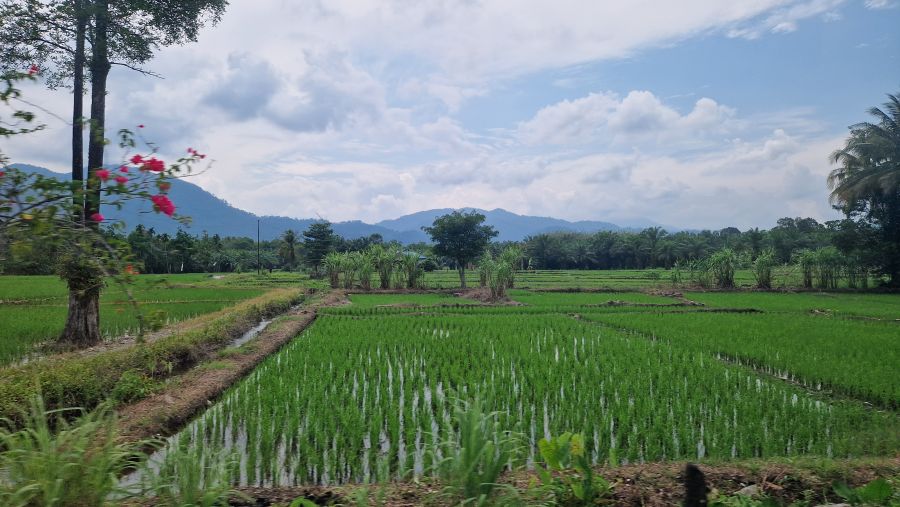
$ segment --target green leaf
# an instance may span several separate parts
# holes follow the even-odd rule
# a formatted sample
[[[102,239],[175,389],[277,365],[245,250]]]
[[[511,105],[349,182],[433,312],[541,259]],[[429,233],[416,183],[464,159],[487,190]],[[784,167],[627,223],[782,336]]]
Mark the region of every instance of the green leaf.
[[[553,483],[553,479],[552,476],[548,470],[542,467],[537,467],[537,472],[539,477],[541,481],[544,485],[549,485]]]
[[[855,489],[859,499],[864,503],[883,504],[891,497],[893,492],[891,486],[883,478],[879,478],[862,487]]]
[[[575,497],[581,500],[585,500],[585,496],[584,487],[580,484],[572,482],[571,488]]]
[[[545,439],[541,439],[538,444],[539,450],[542,457],[550,469],[557,470],[561,469],[558,454],[559,449],[555,439],[550,441]]]
[[[842,482],[838,482],[833,486],[834,492],[841,497],[846,500],[851,501],[857,497],[856,492],[846,484]]]

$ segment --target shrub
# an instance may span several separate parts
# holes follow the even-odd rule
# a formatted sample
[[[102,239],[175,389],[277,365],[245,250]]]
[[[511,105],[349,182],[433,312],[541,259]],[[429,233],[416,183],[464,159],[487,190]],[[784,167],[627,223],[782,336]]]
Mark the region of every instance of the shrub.
[[[514,467],[514,458],[518,454],[519,438],[501,430],[496,414],[486,414],[482,411],[480,403],[477,401],[470,404],[459,402],[455,408],[453,421],[457,431],[448,432],[457,438],[449,438],[439,443],[443,459],[435,459],[434,471],[436,476],[442,479],[447,485],[443,491],[444,495],[466,505],[486,505],[491,501],[498,488],[498,481],[503,469]]]
[[[573,434],[568,432],[554,438],[539,440],[539,448],[543,464],[536,469],[544,486],[551,491],[554,505],[597,505],[611,496],[613,485],[600,476],[594,474],[585,450],[584,437],[580,434]]]
[[[775,264],[775,257],[774,250],[770,249],[766,249],[756,259],[753,264],[753,270],[757,283],[757,288],[768,289],[772,288],[772,269]]]
[[[120,443],[115,432],[115,416],[109,405],[105,403],[90,413],[77,409],[47,410],[41,397],[37,396],[30,400],[30,411],[22,414],[23,428],[16,430],[14,421],[4,420],[6,427],[0,431],[0,506],[91,506],[104,505],[113,494],[119,499],[128,496],[128,492],[119,487],[118,477],[141,462],[145,455],[139,449],[148,442]],[[66,422],[68,411],[77,414],[72,423]]]

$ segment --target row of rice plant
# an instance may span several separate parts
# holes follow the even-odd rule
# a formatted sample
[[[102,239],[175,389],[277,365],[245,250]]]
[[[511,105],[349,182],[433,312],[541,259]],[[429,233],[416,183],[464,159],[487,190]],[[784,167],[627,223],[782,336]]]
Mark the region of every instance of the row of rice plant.
[[[327,315],[224,396],[223,400],[171,440],[170,445],[196,449],[212,459],[224,451],[240,457],[231,479],[245,485],[335,484],[424,474],[443,457],[438,442],[456,431],[451,422],[454,399],[479,399],[496,418],[499,440],[507,430],[521,436],[524,442],[519,458],[533,464],[538,440],[570,430],[584,432],[591,462],[613,464],[676,459],[721,459],[809,455],[833,457],[892,453],[898,448],[896,414],[880,414],[854,402],[828,402],[782,382],[765,380],[747,369],[722,363],[708,353],[614,331],[560,315],[516,315],[380,315],[370,318]]]
[[[882,407],[893,408],[900,406],[900,384],[897,380],[900,361],[900,348],[898,326],[892,323],[827,318],[787,313],[741,314],[717,314],[697,313],[683,314],[654,312],[624,315],[595,313],[584,317],[622,328],[636,330],[673,343],[682,348],[715,354],[756,366],[773,375],[802,384],[816,390],[826,389],[874,403]]]
[[[769,292],[692,292],[684,294],[687,298],[714,307],[745,308],[754,308],[768,312],[814,314],[818,316],[851,317],[869,317],[890,320],[900,320],[900,293],[848,293],[809,292],[793,293]]]

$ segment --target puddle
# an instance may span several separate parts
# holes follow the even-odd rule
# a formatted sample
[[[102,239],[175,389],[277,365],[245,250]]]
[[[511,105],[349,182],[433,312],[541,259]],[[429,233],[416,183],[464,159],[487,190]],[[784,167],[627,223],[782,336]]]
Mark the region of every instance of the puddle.
[[[272,319],[264,319],[258,324],[246,332],[241,336],[235,340],[230,344],[230,347],[239,347],[248,342],[260,334],[272,321]]]

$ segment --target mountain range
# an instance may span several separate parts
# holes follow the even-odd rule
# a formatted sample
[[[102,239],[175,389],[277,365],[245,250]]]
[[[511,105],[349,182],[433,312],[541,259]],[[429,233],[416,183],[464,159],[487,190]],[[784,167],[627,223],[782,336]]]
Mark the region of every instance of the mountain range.
[[[152,212],[149,204],[129,200],[120,211],[108,210],[103,213],[113,219],[121,219],[130,227],[141,224],[158,232],[173,234],[180,228],[194,235],[206,232],[210,235],[256,237],[258,220],[260,237],[264,240],[275,239],[288,229],[301,232],[319,219],[302,219],[279,216],[259,216],[235,207],[198,186],[184,180],[174,180],[169,195],[178,207],[178,213],[192,218],[191,225],[185,226],[163,215]],[[485,210],[474,208],[463,208],[464,212],[473,210],[485,215],[487,224],[499,230],[498,241],[517,241],[536,234],[561,231],[587,232],[630,230],[657,224],[647,221],[632,222],[626,227],[603,221],[568,221],[556,218],[520,215],[501,209]],[[422,211],[372,224],[356,220],[332,223],[335,233],[347,239],[353,239],[379,233],[386,241],[395,240],[405,244],[430,240],[421,227],[432,225],[435,218],[455,210],[447,208]],[[15,164],[17,169],[63,179],[68,175],[26,164]]]

